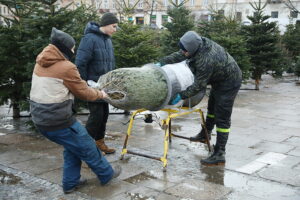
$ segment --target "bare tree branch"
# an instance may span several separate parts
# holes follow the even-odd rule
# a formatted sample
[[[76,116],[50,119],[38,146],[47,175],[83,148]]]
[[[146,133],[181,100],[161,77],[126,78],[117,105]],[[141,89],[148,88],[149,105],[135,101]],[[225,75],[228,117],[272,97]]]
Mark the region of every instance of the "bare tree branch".
[[[291,1],[292,0],[285,0],[284,3],[290,10],[296,13],[299,13],[299,10],[295,7]]]

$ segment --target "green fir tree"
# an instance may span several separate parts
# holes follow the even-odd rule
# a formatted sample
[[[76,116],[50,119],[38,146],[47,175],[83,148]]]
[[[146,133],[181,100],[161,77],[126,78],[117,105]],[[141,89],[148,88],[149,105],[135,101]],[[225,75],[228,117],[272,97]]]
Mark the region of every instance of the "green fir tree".
[[[254,10],[255,11],[253,16],[248,16],[248,19],[252,22],[251,25],[246,26],[242,26],[243,34],[246,38],[246,42],[251,64],[251,70],[250,68],[252,78],[255,80],[255,89],[259,91],[259,84],[262,75],[269,70],[275,70],[278,66],[281,53],[281,50],[278,44],[279,42],[279,34],[278,27],[276,22],[270,22],[266,21],[271,17],[264,14],[264,9],[268,3],[263,3],[259,0],[259,2],[250,3]]]
[[[249,78],[250,61],[250,57],[248,55],[246,46],[245,39],[240,33],[240,24],[237,20],[228,17],[228,18],[223,15],[221,15],[216,12],[212,12],[212,21],[203,21],[198,24],[197,30],[200,34],[200,35],[208,38],[216,42],[226,49],[233,57],[236,61],[241,69],[243,73],[243,79],[245,80]]]
[[[283,43],[288,51],[289,56],[294,62],[297,60],[297,56],[299,56],[300,54],[300,39],[299,41],[300,35],[300,25],[298,24],[295,25],[291,24],[287,26],[287,29],[282,38]]]
[[[159,47],[157,43],[156,36],[157,34],[155,30],[147,29],[141,29],[141,27],[137,25],[133,25],[130,21],[119,25],[121,29],[115,33],[112,38],[116,60],[116,68],[135,67],[139,67],[147,63],[154,62],[159,55]]]
[[[186,32],[194,29],[194,21],[192,17],[190,16],[191,12],[191,11],[184,7],[183,3],[178,5],[174,3],[172,8],[168,8],[167,15],[171,18],[171,22],[168,22],[162,25],[166,28],[166,29],[162,35],[161,41],[162,45],[162,55],[168,55],[176,51],[179,49],[178,44],[179,40],[183,35]]]
[[[299,81],[300,73],[300,56],[297,56],[297,59],[295,65],[295,71],[294,72],[295,74],[298,78]]]
[[[0,62],[1,79],[0,84],[0,105],[9,103],[13,110],[13,117],[16,118],[20,117],[20,110],[28,110],[28,102],[32,73],[34,66],[36,57],[45,46],[49,44],[49,40],[52,27],[54,27],[63,30],[72,35],[78,40],[83,33],[84,27],[86,22],[95,17],[95,15],[87,8],[83,6],[73,10],[66,8],[58,8],[55,4],[58,0],[44,1],[46,0],[30,1],[20,0],[16,1],[12,0],[0,0],[0,4],[7,6],[14,17],[5,19],[7,26],[0,26],[0,47],[1,45],[0,52],[1,55]]]
[[[22,0],[18,1],[1,0],[0,4],[7,6],[9,10],[14,17],[12,18],[5,18],[6,26],[0,26],[0,56],[0,69],[1,73],[0,84],[0,105],[5,104],[9,104],[13,111],[13,117],[16,118],[20,117],[20,108],[22,104],[26,101],[27,93],[24,86],[30,81],[32,75],[28,72],[27,65],[28,60],[25,54],[23,53],[25,49],[23,45],[29,38],[29,34],[25,31],[28,27],[26,20],[29,16],[34,15],[38,3],[31,1],[26,1]]]

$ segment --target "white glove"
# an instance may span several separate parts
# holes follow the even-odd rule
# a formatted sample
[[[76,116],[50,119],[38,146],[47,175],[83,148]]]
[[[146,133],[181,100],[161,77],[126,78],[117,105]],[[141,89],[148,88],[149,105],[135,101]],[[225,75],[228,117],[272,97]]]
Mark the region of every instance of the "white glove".
[[[87,83],[89,87],[90,85],[90,87],[98,89],[99,87],[98,83],[96,83],[96,82],[92,80],[88,80]]]

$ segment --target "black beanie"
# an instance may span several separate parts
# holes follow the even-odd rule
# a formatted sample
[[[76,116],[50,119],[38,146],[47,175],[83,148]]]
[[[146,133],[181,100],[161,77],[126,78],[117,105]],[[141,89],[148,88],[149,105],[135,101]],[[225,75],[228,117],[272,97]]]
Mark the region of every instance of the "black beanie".
[[[73,37],[66,33],[53,27],[52,29],[51,36],[51,42],[59,42],[67,47],[67,48],[72,49],[75,45],[75,41]]]
[[[100,24],[99,22],[100,27],[112,24],[118,23],[119,21],[116,16],[112,13],[109,12],[104,14],[103,15],[100,20]]]
[[[55,45],[69,60],[73,57],[74,53],[70,50],[75,46],[75,41],[73,37],[66,33],[53,27],[52,30],[50,40],[51,38],[51,44]]]

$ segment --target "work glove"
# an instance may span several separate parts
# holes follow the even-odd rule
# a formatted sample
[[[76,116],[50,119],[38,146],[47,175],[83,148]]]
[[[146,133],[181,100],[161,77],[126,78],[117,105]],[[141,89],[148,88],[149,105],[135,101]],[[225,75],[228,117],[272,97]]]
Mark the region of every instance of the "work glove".
[[[180,94],[177,94],[173,100],[171,101],[171,105],[175,105],[176,104],[181,100],[182,100]]]
[[[87,82],[88,86],[89,86],[96,89],[99,87],[97,82],[96,82],[92,80],[88,80]]]
[[[154,64],[154,65],[158,67],[161,67],[161,63],[159,62]]]

